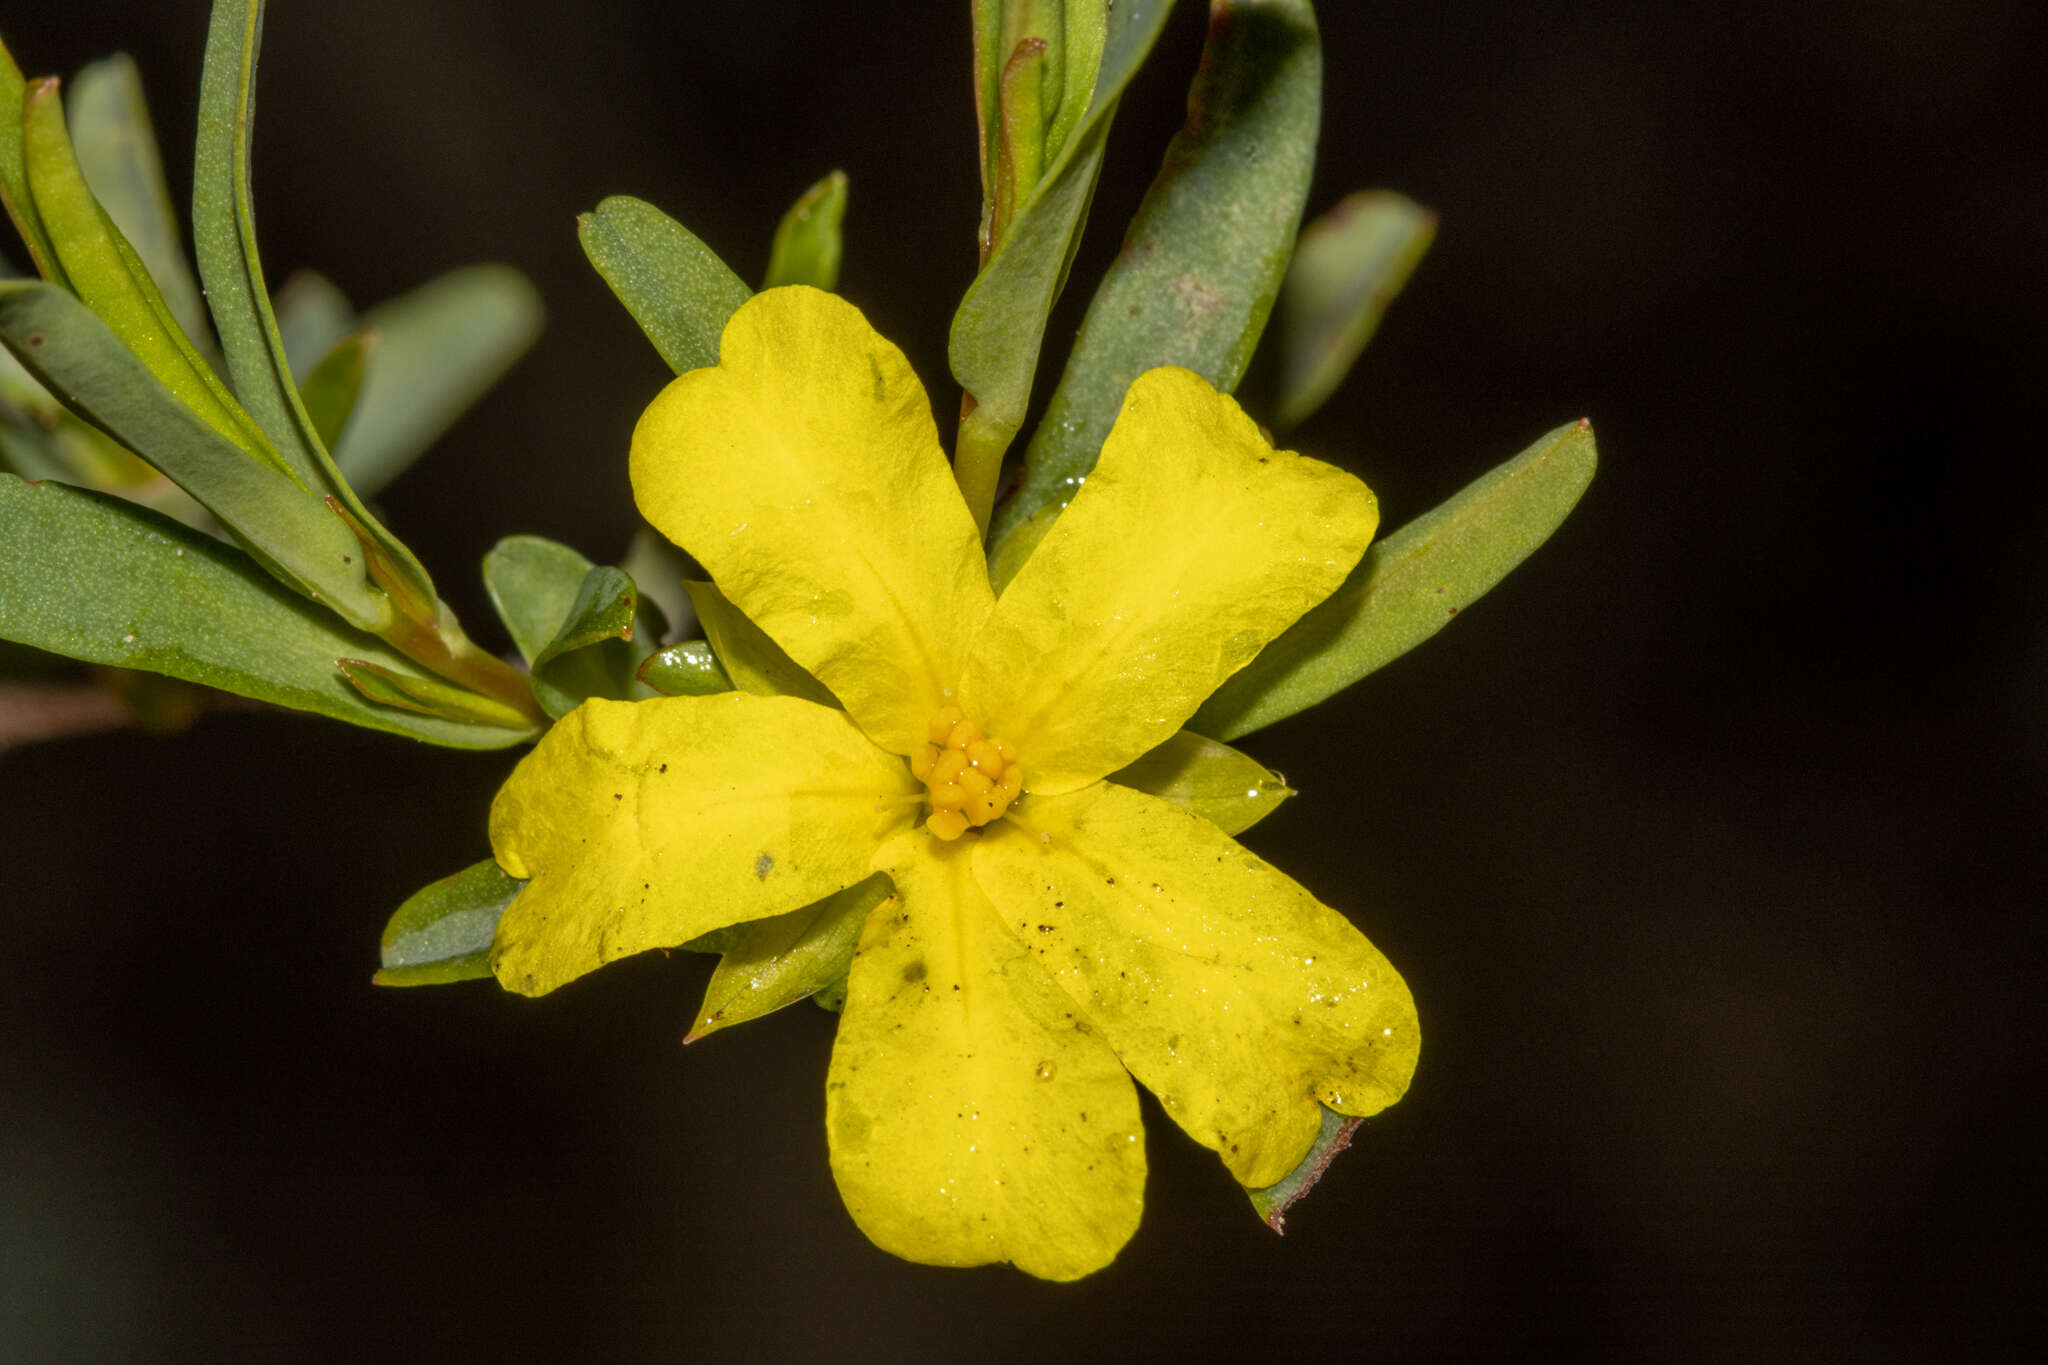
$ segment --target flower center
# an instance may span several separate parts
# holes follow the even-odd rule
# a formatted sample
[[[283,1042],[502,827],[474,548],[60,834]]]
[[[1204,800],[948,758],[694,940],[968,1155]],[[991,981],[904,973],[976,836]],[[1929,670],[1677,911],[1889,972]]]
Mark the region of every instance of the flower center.
[[[980,828],[1003,816],[1022,790],[1022,774],[1014,748],[1004,740],[988,737],[955,706],[945,706],[934,715],[929,730],[931,742],[920,746],[909,756],[913,775],[926,784],[931,813],[926,822],[926,829],[941,840],[957,840],[969,827]]]

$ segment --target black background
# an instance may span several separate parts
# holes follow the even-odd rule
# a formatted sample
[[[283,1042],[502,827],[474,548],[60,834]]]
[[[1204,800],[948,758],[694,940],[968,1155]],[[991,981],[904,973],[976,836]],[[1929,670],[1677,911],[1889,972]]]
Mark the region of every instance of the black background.
[[[1217,1165],[1147,1105],[1152,1170],[1144,1225],[1114,1266],[1075,1286],[906,1265],[871,1249],[838,1205],[820,1119],[832,1019],[808,1006],[680,1050],[710,959],[634,959],[534,1003],[481,984],[398,993],[367,984],[384,916],[416,886],[482,855],[484,814],[508,758],[443,753],[296,715],[218,715],[174,743],[123,733],[7,754],[0,772],[0,1355],[10,1359],[1198,1358],[1977,1359],[2039,1287],[2039,1231],[2017,1202],[2040,1181],[2039,879],[2048,656],[2030,475],[2044,452],[2017,412],[2040,375],[2048,172],[2039,20],[2022,0],[1710,5],[1326,5],[1327,115],[1312,210],[1367,184],[1399,187],[1443,212],[1441,239],[1348,385],[1294,443],[1364,474],[1396,526],[1564,420],[1594,419],[1602,473],[1557,538],[1442,636],[1333,703],[1249,742],[1304,792],[1251,842],[1357,921],[1407,975],[1429,1040],[1410,1096],[1373,1122],[1276,1240]],[[497,642],[473,567],[500,534],[536,531],[608,558],[631,532],[625,437],[667,372],[580,257],[573,215],[618,191],[671,210],[753,279],[786,201],[834,165],[853,177],[843,291],[904,347],[947,413],[943,326],[972,269],[976,205],[965,5],[278,2],[266,28],[256,198],[271,278],[317,264],[363,305],[473,258],[514,262],[544,291],[551,327],[516,375],[383,501],[475,631]],[[141,60],[179,197],[187,191],[203,4],[7,4],[0,29],[30,75],[127,48]],[[1062,336],[1175,128],[1204,25],[1187,4],[1125,104]]]

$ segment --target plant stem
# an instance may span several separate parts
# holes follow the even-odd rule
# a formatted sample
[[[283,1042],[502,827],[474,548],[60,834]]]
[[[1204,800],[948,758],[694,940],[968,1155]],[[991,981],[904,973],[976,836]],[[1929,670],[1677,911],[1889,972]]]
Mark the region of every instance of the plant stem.
[[[988,531],[1004,456],[1015,434],[1014,428],[1006,429],[984,411],[978,411],[972,395],[964,395],[954,464],[956,480],[969,509],[975,519],[978,534],[985,538]]]

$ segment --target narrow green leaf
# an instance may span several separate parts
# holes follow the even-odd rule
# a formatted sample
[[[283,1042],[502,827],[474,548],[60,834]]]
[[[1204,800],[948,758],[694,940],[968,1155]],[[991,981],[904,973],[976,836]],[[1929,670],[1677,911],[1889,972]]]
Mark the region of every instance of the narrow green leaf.
[[[709,695],[734,690],[732,682],[719,665],[707,641],[691,639],[652,653],[639,667],[637,675],[640,682],[662,695]]]
[[[378,342],[378,333],[356,332],[343,337],[301,383],[301,397],[322,441],[332,447],[346,429],[358,403],[367,363]]]
[[[294,271],[273,296],[273,308],[280,336],[294,375],[303,379],[355,325],[355,312],[352,303],[332,281],[317,272],[303,269]]]
[[[336,500],[365,538],[381,585],[403,604],[439,604],[432,580],[412,552],[374,517],[336,467],[298,393],[272,308],[257,248],[250,182],[250,150],[255,76],[263,10],[262,0],[215,0],[203,66],[193,200],[194,245],[207,299],[238,399],[305,486]],[[450,652],[458,656],[472,649],[449,614],[434,607],[407,612],[431,628]]]
[[[693,1042],[719,1030],[761,1017],[846,979],[863,926],[870,912],[894,894],[889,877],[879,873],[797,911],[739,925],[714,971],[695,1022],[684,1042]]]
[[[842,254],[842,226],[848,195],[848,180],[844,173],[836,170],[809,188],[784,215],[775,233],[764,288],[801,284],[829,291],[837,287]]]
[[[588,258],[672,369],[678,374],[717,364],[719,340],[726,322],[752,292],[702,241],[652,205],[628,196],[610,196],[578,220],[579,237]]]
[[[76,161],[55,81],[38,81],[29,88],[24,117],[25,154],[30,191],[56,251],[70,290],[105,323],[165,387],[218,434],[256,460],[286,471],[290,467],[198,353],[134,251],[95,200]]]
[[[821,705],[838,708],[839,703],[826,688],[725,597],[710,581],[686,581],[686,587],[707,640],[735,687],[759,696],[797,696]]]
[[[1201,733],[1229,741],[1320,702],[1423,642],[1508,574],[1555,531],[1589,485],[1597,464],[1591,425],[1582,421],[1553,430],[1519,455],[1372,547],[1338,592],[1304,616],[1219,689],[1187,725]]]
[[[478,265],[451,272],[365,313],[359,324],[376,334],[353,418],[344,436],[331,447],[340,472],[362,496],[373,496],[423,453],[523,355],[539,334],[544,314],[538,293],[520,272],[502,265]]]
[[[1132,380],[1149,369],[1170,364],[1192,370],[1225,392],[1234,390],[1265,327],[1292,249],[1312,171],[1320,108],[1321,54],[1311,6],[1304,0],[1218,0],[1200,70],[1190,93],[1188,122],[1175,139],[1082,323],[1064,372],[1026,452],[1023,483],[994,520],[996,543],[1043,506],[1066,503],[1092,467]]]
[[[401,672],[375,662],[343,657],[335,662],[349,681],[365,697],[378,704],[435,716],[458,723],[519,729],[528,727],[526,713],[495,699],[436,677],[423,677]]]
[[[539,536],[517,535],[502,538],[485,557],[481,573],[494,607],[529,667],[555,638],[574,606],[593,563],[571,547]]]
[[[193,200],[195,249],[208,300],[237,398],[308,488],[339,492],[294,388],[257,254],[249,184],[249,151],[253,113],[253,89],[263,10],[262,0],[217,0],[213,7],[203,70]]]
[[[247,555],[147,510],[113,497],[55,484],[32,484],[0,476],[0,637],[86,662],[154,672],[369,728],[458,748],[501,748],[531,738],[533,731],[462,724],[371,704],[350,687],[335,662],[345,657],[367,660],[400,675],[413,675],[412,665],[373,637],[355,631],[277,585]]]
[[[23,240],[39,273],[46,279],[59,284],[67,283],[60,263],[35,204],[26,173],[22,115],[28,84],[5,44],[0,41],[0,199]]]
[[[281,579],[328,606],[362,629],[378,631],[392,620],[391,600],[368,584],[361,549],[347,525],[278,466],[251,459],[168,391],[102,320],[77,299],[52,284],[0,280],[0,337],[33,376],[56,396],[128,448],[148,452],[151,462],[228,525]]]
[[[1017,209],[953,318],[949,339],[949,366],[966,393],[956,459],[962,488],[982,525],[986,523],[1004,452],[1024,421],[1048,315],[1065,281],[1100,170],[1107,131],[1121,94],[1155,43],[1172,0],[1129,0],[1110,9],[1100,58],[1086,106],[1025,203]]]
[[[1055,158],[1088,110],[1108,33],[1110,5],[1104,0],[975,0],[973,10],[978,128],[983,151],[982,163],[984,255],[994,239],[989,233],[996,210],[996,187],[1002,176],[1004,75],[1014,65],[1020,45],[1036,40],[1046,45],[1043,66],[1032,102],[1039,108],[1037,143],[1029,155],[1042,164]]]
[[[1284,1234],[1284,1216],[1318,1181],[1338,1154],[1345,1150],[1363,1119],[1345,1116],[1324,1107],[1320,1133],[1309,1153],[1295,1169],[1273,1186],[1258,1188],[1247,1187],[1246,1191],[1256,1212],[1276,1234]]]
[[[1280,775],[1231,747],[1185,730],[1110,777],[1111,781],[1187,807],[1233,836],[1248,830],[1295,793]]]
[[[182,330],[211,367],[218,370],[217,357],[211,354],[211,333],[204,302],[185,251],[177,211],[164,176],[162,161],[136,64],[125,54],[118,54],[82,68],[71,84],[67,110],[76,157],[91,192],[136,252]]]
[[[492,859],[485,859],[459,872],[431,883],[408,898],[390,918],[380,941],[381,969],[372,977],[375,984],[389,986],[417,986],[491,977],[489,952],[499,917],[526,883],[504,873]]]
[[[1317,409],[1347,374],[1435,237],[1437,215],[1392,190],[1354,192],[1302,230],[1282,288],[1279,310],[1280,367],[1276,425],[1283,430],[1297,424]]]

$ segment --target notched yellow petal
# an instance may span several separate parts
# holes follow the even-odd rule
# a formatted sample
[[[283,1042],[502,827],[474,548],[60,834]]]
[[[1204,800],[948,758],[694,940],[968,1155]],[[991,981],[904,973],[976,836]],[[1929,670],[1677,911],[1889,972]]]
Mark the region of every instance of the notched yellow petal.
[[[899,840],[876,861],[893,877],[900,897],[870,915],[852,970],[827,1084],[827,1124],[834,1178],[856,1223],[879,1247],[915,1262],[960,1266],[1007,1261],[1038,1277],[1065,1281],[1088,1274],[1111,1261],[1139,1222],[1146,1165],[1136,1096],[1127,1074],[1086,1018],[1002,927],[969,872],[966,846],[939,846],[919,833]]]
[[[493,970],[507,989],[539,995],[617,958],[648,949],[678,945],[716,928],[797,909],[867,877],[877,843],[909,825],[918,810],[907,766],[868,741],[842,713],[793,698],[766,698],[734,693],[632,702],[588,701],[560,721],[518,766],[495,800],[489,826],[499,865],[530,882],[499,922],[493,949]]]
[[[1402,1096],[1418,1059],[1420,1038],[1413,1002],[1399,974],[1350,922],[1196,815],[1167,802],[1105,782],[1068,796],[1032,799],[1030,831],[1009,822],[984,834],[972,852],[976,878],[1016,938],[1083,1008],[1129,1069],[1193,1138],[1217,1151],[1239,1182],[1257,1188],[1282,1180],[1308,1152],[1320,1129],[1320,1104],[1349,1115],[1372,1115]]]
[[[1365,550],[1377,525],[1376,501],[1360,480],[1330,465],[1272,448],[1236,403],[1187,370],[1150,370],[1132,384],[1095,470],[1014,579],[971,648],[960,701],[967,714],[1017,743],[1032,793],[1064,793],[1112,772],[1168,739],[1208,695],[1304,612],[1338,587]]]
[[[901,352],[874,332],[854,306],[815,289],[792,287],[759,293],[732,315],[721,340],[720,365],[679,376],[647,409],[634,433],[630,468],[637,502],[649,521],[702,562],[731,602],[834,695],[868,736],[897,754],[909,753],[959,677],[967,645],[993,603],[979,538],[943,455],[927,397]]]

